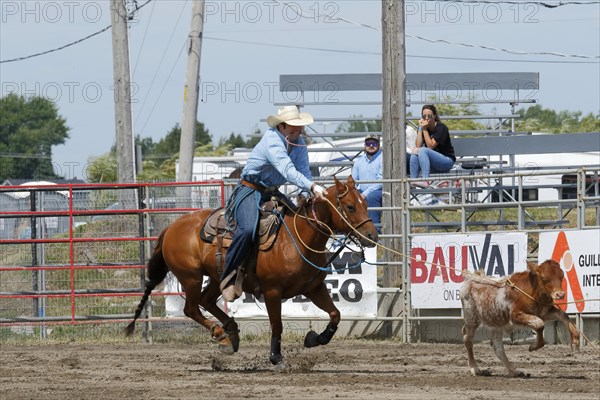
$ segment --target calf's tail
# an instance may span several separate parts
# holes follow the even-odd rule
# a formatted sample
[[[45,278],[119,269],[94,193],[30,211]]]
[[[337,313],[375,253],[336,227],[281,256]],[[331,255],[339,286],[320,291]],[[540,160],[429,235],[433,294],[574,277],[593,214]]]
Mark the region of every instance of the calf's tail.
[[[141,300],[135,312],[133,321],[126,326],[125,331],[126,336],[130,336],[133,334],[135,327],[135,323],[141,314],[148,299],[153,289],[163,281],[167,274],[168,268],[163,256],[162,247],[165,230],[159,236],[151,257],[148,262],[147,271],[148,278],[145,283],[145,290]]]

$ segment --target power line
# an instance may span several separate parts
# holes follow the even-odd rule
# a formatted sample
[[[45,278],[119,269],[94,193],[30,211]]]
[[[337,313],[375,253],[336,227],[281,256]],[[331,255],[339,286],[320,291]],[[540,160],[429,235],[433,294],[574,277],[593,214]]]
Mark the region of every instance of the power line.
[[[508,53],[518,55],[530,55],[553,56],[569,58],[596,59],[600,59],[600,56],[579,55],[571,54],[566,54],[554,52],[529,52],[513,50],[482,45],[463,43],[457,42],[453,42],[442,39],[431,39],[416,35],[412,35],[406,34],[406,36],[420,40],[426,41],[430,43],[441,43],[464,47],[473,48],[479,48],[481,49]]]
[[[423,0],[421,1],[430,2],[453,3],[492,4],[496,4],[519,5],[537,5],[542,6],[548,8],[557,8],[562,6],[577,5],[589,5],[600,4],[600,1],[564,1],[555,2],[555,4],[551,4],[550,2],[538,1],[503,1],[481,0]]]
[[[187,42],[187,38],[184,42],[182,47],[176,59],[175,60],[167,78],[164,83],[158,96],[150,112],[148,117],[144,123],[140,132],[144,132],[144,130],[151,117],[154,115],[154,110],[162,96],[162,94],[164,91],[176,66],[181,55],[186,47]]]
[[[414,38],[420,40],[426,41],[430,43],[443,43],[451,45],[474,48],[478,48],[492,51],[505,52],[518,55],[539,55],[554,56],[572,58],[580,58],[589,59],[600,58],[600,56],[576,55],[571,55],[554,52],[529,52],[499,48],[489,46],[456,42],[452,42],[441,39],[431,39],[420,36],[407,34],[405,33],[406,37]],[[550,7],[549,3],[539,2],[493,1],[449,0],[427,0],[430,1],[438,1],[453,3],[481,3],[498,4],[502,3],[509,4],[523,4],[527,3],[534,4],[543,5],[547,7],[554,8],[561,5],[574,4],[583,5],[600,4],[600,1],[580,2],[582,1],[566,3],[560,2],[557,5]],[[296,7],[290,6],[287,2],[278,0],[273,0],[280,4],[286,5],[300,17],[308,19],[318,20],[322,17],[318,15],[307,16],[300,10],[299,12]],[[333,19],[381,32],[381,28],[339,17]]]
[[[510,59],[481,58],[457,57],[434,56],[412,55],[408,54],[407,57],[414,58],[442,59],[449,60],[465,61],[502,62],[530,63],[551,64],[600,64],[600,62],[592,61],[579,61],[557,60],[532,60]]]
[[[301,46],[283,45],[268,43],[219,38],[206,36],[203,38],[210,40],[222,41],[271,47],[288,48],[314,51],[335,52],[340,53],[357,54],[381,56],[382,52],[375,52],[352,50],[347,50]],[[553,60],[544,61],[536,60],[499,59],[482,58],[460,57],[428,56],[407,54],[407,57],[416,58],[439,59],[465,61],[483,61],[506,62],[520,62],[543,63],[576,64],[599,64],[595,61],[571,61],[563,60],[559,61]]]
[[[521,51],[467,43],[453,42],[441,39],[432,39],[416,35],[405,34],[408,37],[432,43],[441,43],[458,46],[472,48],[478,48],[486,50],[502,52],[518,55],[530,55],[553,56],[568,58],[600,59],[600,56],[595,56],[571,54],[566,54],[555,52],[533,52]],[[511,4],[536,4],[551,8],[568,5],[589,5],[600,4],[600,1],[588,1],[590,2],[579,1],[569,2],[561,1],[553,5],[549,3],[545,2],[525,1],[527,2],[506,1],[464,0],[422,0],[430,2],[465,3]],[[382,55],[380,53],[315,48],[269,44],[254,42],[249,42],[215,38],[208,39],[268,46],[289,48],[346,53]],[[89,39],[109,29],[110,25],[101,30],[78,40],[57,48],[27,56],[6,60],[0,60],[0,64],[4,63],[20,61],[58,51]],[[381,28],[339,17],[334,19],[344,22],[380,32]],[[293,7],[289,7],[301,17],[314,20],[315,16],[307,16]],[[131,19],[135,12],[141,9],[153,0],[149,0],[130,14]],[[277,0],[273,0],[280,4],[287,5],[288,3]]]
[[[12,59],[4,60],[0,60],[0,64],[5,63],[21,61],[36,57],[55,52],[59,51],[77,44],[87,40],[104,32],[111,28],[112,25],[108,25],[108,26],[100,30],[82,38],[59,47],[45,51],[25,56]],[[128,19],[132,19],[136,12],[144,7],[153,0],[147,0],[147,2],[142,5],[138,7],[128,15]]]
[[[269,43],[256,42],[239,40],[232,39],[228,39],[204,36],[205,39],[213,40],[217,41],[232,42],[237,43],[258,45],[262,46],[284,48],[297,49],[318,51],[335,52],[339,53],[358,54],[376,55],[380,56],[382,52],[376,52],[360,51],[350,50],[332,49],[313,47],[302,46],[284,45]]]
[[[75,41],[59,47],[49,50],[25,56],[12,59],[4,60],[0,60],[0,64],[5,63],[21,61],[36,57],[55,52],[59,51],[87,40],[102,33],[111,28],[111,25],[110,25],[100,30],[85,37]]]
[[[162,66],[163,61],[165,60],[165,56],[170,47],[171,43],[184,11],[187,4],[187,0],[183,4],[177,20],[172,31],[168,41],[164,49],[158,65],[151,80],[150,87],[148,88],[146,96],[145,96],[139,111],[135,119],[134,125],[136,125],[143,111],[150,93],[151,92],[156,81],[156,78]],[[167,81],[170,77],[170,73],[167,79]]]
[[[140,57],[141,57],[142,51],[144,47],[145,42],[148,31],[148,29],[150,25],[156,4],[156,2],[154,2],[152,7],[146,28],[144,31],[144,33],[138,54],[134,66],[132,77],[134,77],[136,72]]]

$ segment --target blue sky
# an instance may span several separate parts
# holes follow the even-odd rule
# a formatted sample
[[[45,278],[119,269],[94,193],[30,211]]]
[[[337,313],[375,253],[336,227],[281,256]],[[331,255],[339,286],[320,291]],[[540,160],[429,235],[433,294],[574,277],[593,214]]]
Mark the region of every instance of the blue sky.
[[[381,73],[381,1],[255,1],[207,1],[201,64],[202,96],[197,118],[205,124],[215,141],[232,133],[245,135],[267,127],[261,120],[275,111],[274,102],[287,100],[279,94],[277,83],[281,74]],[[600,113],[600,4],[564,6],[550,9],[533,2],[458,2],[406,1],[407,73],[475,72],[540,72],[540,89],[533,96],[544,108]],[[21,61],[0,64],[0,94],[44,95],[54,100],[70,128],[70,137],[65,144],[52,148],[56,170],[68,178],[85,177],[85,167],[91,158],[107,153],[115,141],[111,35],[109,30],[90,39],[60,51]],[[157,141],[182,119],[182,99],[186,61],[186,39],[190,27],[191,1],[154,0],[139,10],[131,24],[129,32],[132,81],[134,133]],[[8,60],[52,49],[77,40],[110,25],[109,1],[0,1],[0,60]],[[316,117],[375,116],[382,114],[378,106],[306,108]],[[340,100],[380,100],[380,93],[363,92]],[[506,114],[511,110],[507,106],[482,107],[482,111]],[[315,124],[314,129],[332,132],[333,126]]]

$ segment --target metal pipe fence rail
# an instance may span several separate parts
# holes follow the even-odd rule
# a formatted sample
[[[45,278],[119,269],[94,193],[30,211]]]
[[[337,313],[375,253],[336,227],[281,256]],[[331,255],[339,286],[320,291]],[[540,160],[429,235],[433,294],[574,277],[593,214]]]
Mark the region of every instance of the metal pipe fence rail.
[[[0,317],[0,337],[15,331],[15,324],[33,323],[40,337],[47,337],[50,326],[58,323],[76,325],[83,321],[98,321],[109,322],[131,316],[134,304],[139,298],[145,279],[145,265],[151,244],[157,234],[181,214],[202,208],[223,206],[225,186],[222,181],[204,182],[143,184],[71,184],[44,186],[7,186],[0,188]],[[177,190],[182,187],[188,189],[184,198],[177,198]]]
[[[37,187],[7,187],[0,190],[0,338],[18,338],[26,327],[32,327],[38,337],[47,338],[52,328],[119,324],[130,319],[143,290],[144,268],[151,244],[159,232],[181,214],[202,207],[222,206],[235,181],[214,181],[210,182],[112,185],[64,185]],[[525,190],[537,187],[526,182],[528,171],[497,174],[484,171],[467,175],[441,175],[434,178],[440,181],[459,182],[458,186],[417,189],[410,186],[411,180],[383,180],[384,185],[403,184],[406,196],[430,194],[439,199],[448,199],[447,204],[420,204],[416,198],[405,212],[409,215],[409,239],[417,234],[443,235],[449,233],[524,231],[533,236],[557,228],[564,230],[600,228],[600,197],[598,187],[599,168],[575,168],[540,171],[535,177],[575,175],[576,181],[555,188],[556,200],[523,200]],[[389,327],[389,332],[403,336],[406,331],[409,341],[423,338],[418,329],[426,329],[429,322],[457,321],[461,316],[441,309],[436,315],[425,315],[422,310],[412,309],[410,279],[405,279],[400,288],[378,288],[378,315],[373,317],[342,317],[346,321],[368,325],[374,323]],[[153,292],[151,306],[144,320],[143,336],[151,340],[151,323],[165,321],[165,297],[183,293],[163,291]],[[401,268],[403,276],[409,278],[407,262],[379,258],[376,263],[377,268]],[[581,328],[593,326],[598,315],[574,314],[575,321]],[[380,208],[385,218],[404,210],[393,206]],[[492,183],[515,178],[519,183],[514,187],[499,187]],[[191,198],[178,198],[176,189],[181,186],[191,189]],[[401,236],[401,232],[382,232],[382,242]],[[559,198],[560,190],[573,189],[576,195],[568,199]],[[494,199],[484,194],[516,191],[512,197],[499,196]],[[130,191],[126,206],[121,205],[119,191]],[[531,247],[527,258],[535,259],[537,248]],[[536,218],[546,222],[541,226],[529,223]],[[494,212],[495,217],[477,215]],[[391,204],[400,204],[399,199],[392,199]],[[284,321],[304,320],[295,317]],[[328,185],[332,180],[320,179]],[[319,318],[304,319],[319,322]]]

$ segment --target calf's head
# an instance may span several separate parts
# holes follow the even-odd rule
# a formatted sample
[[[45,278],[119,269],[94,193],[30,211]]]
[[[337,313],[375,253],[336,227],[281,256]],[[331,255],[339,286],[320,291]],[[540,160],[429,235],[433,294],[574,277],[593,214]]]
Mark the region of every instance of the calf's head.
[[[561,300],[565,298],[565,293],[562,288],[562,282],[564,278],[564,273],[560,266],[556,261],[550,259],[537,266],[534,264],[528,264],[531,279],[537,280],[539,289],[551,296],[553,300]]]

